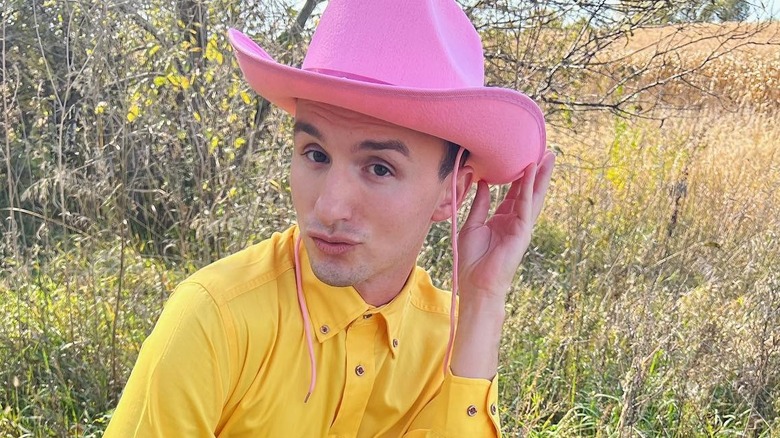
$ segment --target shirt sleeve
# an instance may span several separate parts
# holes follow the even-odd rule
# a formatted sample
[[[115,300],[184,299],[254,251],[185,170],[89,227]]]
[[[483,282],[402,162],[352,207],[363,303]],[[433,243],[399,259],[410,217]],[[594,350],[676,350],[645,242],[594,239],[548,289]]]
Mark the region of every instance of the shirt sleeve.
[[[209,294],[197,283],[182,283],[168,301],[151,335],[145,340],[136,363],[104,436],[109,438],[120,437],[213,437],[218,424],[230,384],[228,337],[218,307]]]
[[[501,432],[497,406],[497,376],[490,381],[485,379],[469,378],[454,376],[448,370],[439,392],[420,413],[414,421],[405,437],[410,438],[433,437],[501,437]]]

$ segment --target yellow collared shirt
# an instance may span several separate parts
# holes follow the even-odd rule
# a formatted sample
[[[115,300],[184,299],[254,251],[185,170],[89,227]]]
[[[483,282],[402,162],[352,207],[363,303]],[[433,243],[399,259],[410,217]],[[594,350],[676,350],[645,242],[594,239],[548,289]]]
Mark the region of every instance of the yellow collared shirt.
[[[301,257],[303,288],[313,326],[317,376],[316,388],[307,403],[303,403],[309,386],[310,365],[296,293],[293,248],[298,228],[292,228],[202,269],[183,282],[170,297],[150,337],[145,341],[105,437],[424,437],[490,437],[499,435],[496,381],[443,375],[442,366],[449,330],[449,293],[436,289],[425,271],[416,267],[400,294],[391,302],[379,308],[366,304],[354,288],[338,288],[323,284],[313,274],[303,248]]]

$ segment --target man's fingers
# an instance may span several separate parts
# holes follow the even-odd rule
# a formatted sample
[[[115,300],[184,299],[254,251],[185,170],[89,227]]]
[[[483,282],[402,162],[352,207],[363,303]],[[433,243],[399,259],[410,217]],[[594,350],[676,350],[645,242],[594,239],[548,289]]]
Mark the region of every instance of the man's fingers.
[[[504,197],[503,201],[498,205],[494,214],[498,215],[503,214],[510,214],[513,210],[514,203],[521,186],[522,177],[517,180],[513,181],[511,185],[509,190]]]
[[[524,171],[522,176],[513,182],[512,183],[510,189],[506,195],[504,199],[516,199],[521,189],[522,183],[522,179],[526,174],[528,170],[528,166]]]
[[[554,167],[555,157],[553,153],[548,151],[541,161],[535,178],[533,192],[533,220],[535,222],[541,212],[546,194],[550,184],[551,180],[552,171]]]
[[[528,165],[519,179],[514,181],[506,195],[495,211],[494,215],[515,214],[520,218],[529,221],[532,225],[540,213],[543,205],[546,192],[550,184],[551,176],[554,165],[555,155],[548,150],[538,165],[534,162]],[[476,195],[464,227],[484,224],[487,219],[490,205],[489,191],[486,183],[479,182]]]
[[[528,220],[532,220],[531,217],[534,195],[533,191],[534,187],[534,182],[536,178],[537,167],[536,163],[531,163],[525,170],[523,176],[520,181],[520,186],[518,195],[514,203],[513,208],[516,215],[521,219]]]
[[[477,190],[470,210],[466,220],[463,226],[463,229],[467,229],[473,227],[477,227],[483,225],[487,219],[490,203],[490,197],[489,188],[486,182],[480,180],[477,184]]]

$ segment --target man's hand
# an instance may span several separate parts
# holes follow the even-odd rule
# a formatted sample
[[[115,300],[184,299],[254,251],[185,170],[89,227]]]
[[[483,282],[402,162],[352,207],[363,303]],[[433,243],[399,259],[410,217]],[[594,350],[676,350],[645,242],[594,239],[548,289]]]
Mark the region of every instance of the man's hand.
[[[492,216],[488,218],[490,203],[490,194],[486,183],[479,181],[477,192],[467,219],[459,234],[459,279],[462,291],[461,300],[471,299],[476,294],[483,298],[489,298],[496,294],[503,305],[504,298],[508,290],[531,240],[532,229],[541,210],[550,181],[554,160],[554,153],[547,152],[539,165],[532,163],[526,168],[522,177],[513,182],[509,191]]]
[[[479,182],[476,195],[466,221],[459,234],[459,269],[460,297],[458,325],[451,365],[453,374],[465,377],[492,378],[496,373],[501,330],[504,318],[504,306],[507,293],[530,242],[533,227],[542,208],[546,192],[549,186],[555,158],[553,153],[547,151],[539,164],[533,163],[526,168],[522,177],[512,183],[509,191],[492,216],[488,217],[490,205],[490,195],[487,183]]]

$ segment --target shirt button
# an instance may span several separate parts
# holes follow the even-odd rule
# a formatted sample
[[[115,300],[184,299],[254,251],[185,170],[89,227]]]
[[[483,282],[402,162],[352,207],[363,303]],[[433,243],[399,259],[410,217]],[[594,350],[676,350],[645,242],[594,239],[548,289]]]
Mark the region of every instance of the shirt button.
[[[328,325],[322,325],[320,328],[320,332],[323,334],[328,334],[330,330]]]
[[[363,366],[362,365],[358,365],[355,369],[355,372],[358,377],[360,377],[364,375],[365,374],[365,370]]]
[[[468,416],[472,417],[476,415],[477,413],[477,409],[475,405],[471,405],[467,408],[467,412]]]
[[[367,314],[363,315],[363,319],[369,319],[374,315],[369,313],[370,314]]]
[[[395,348],[397,348],[399,344],[399,343],[398,339],[393,339],[392,342],[392,346]]]
[[[497,412],[497,409],[495,404],[493,403],[491,403],[490,408],[490,413],[495,416]]]

